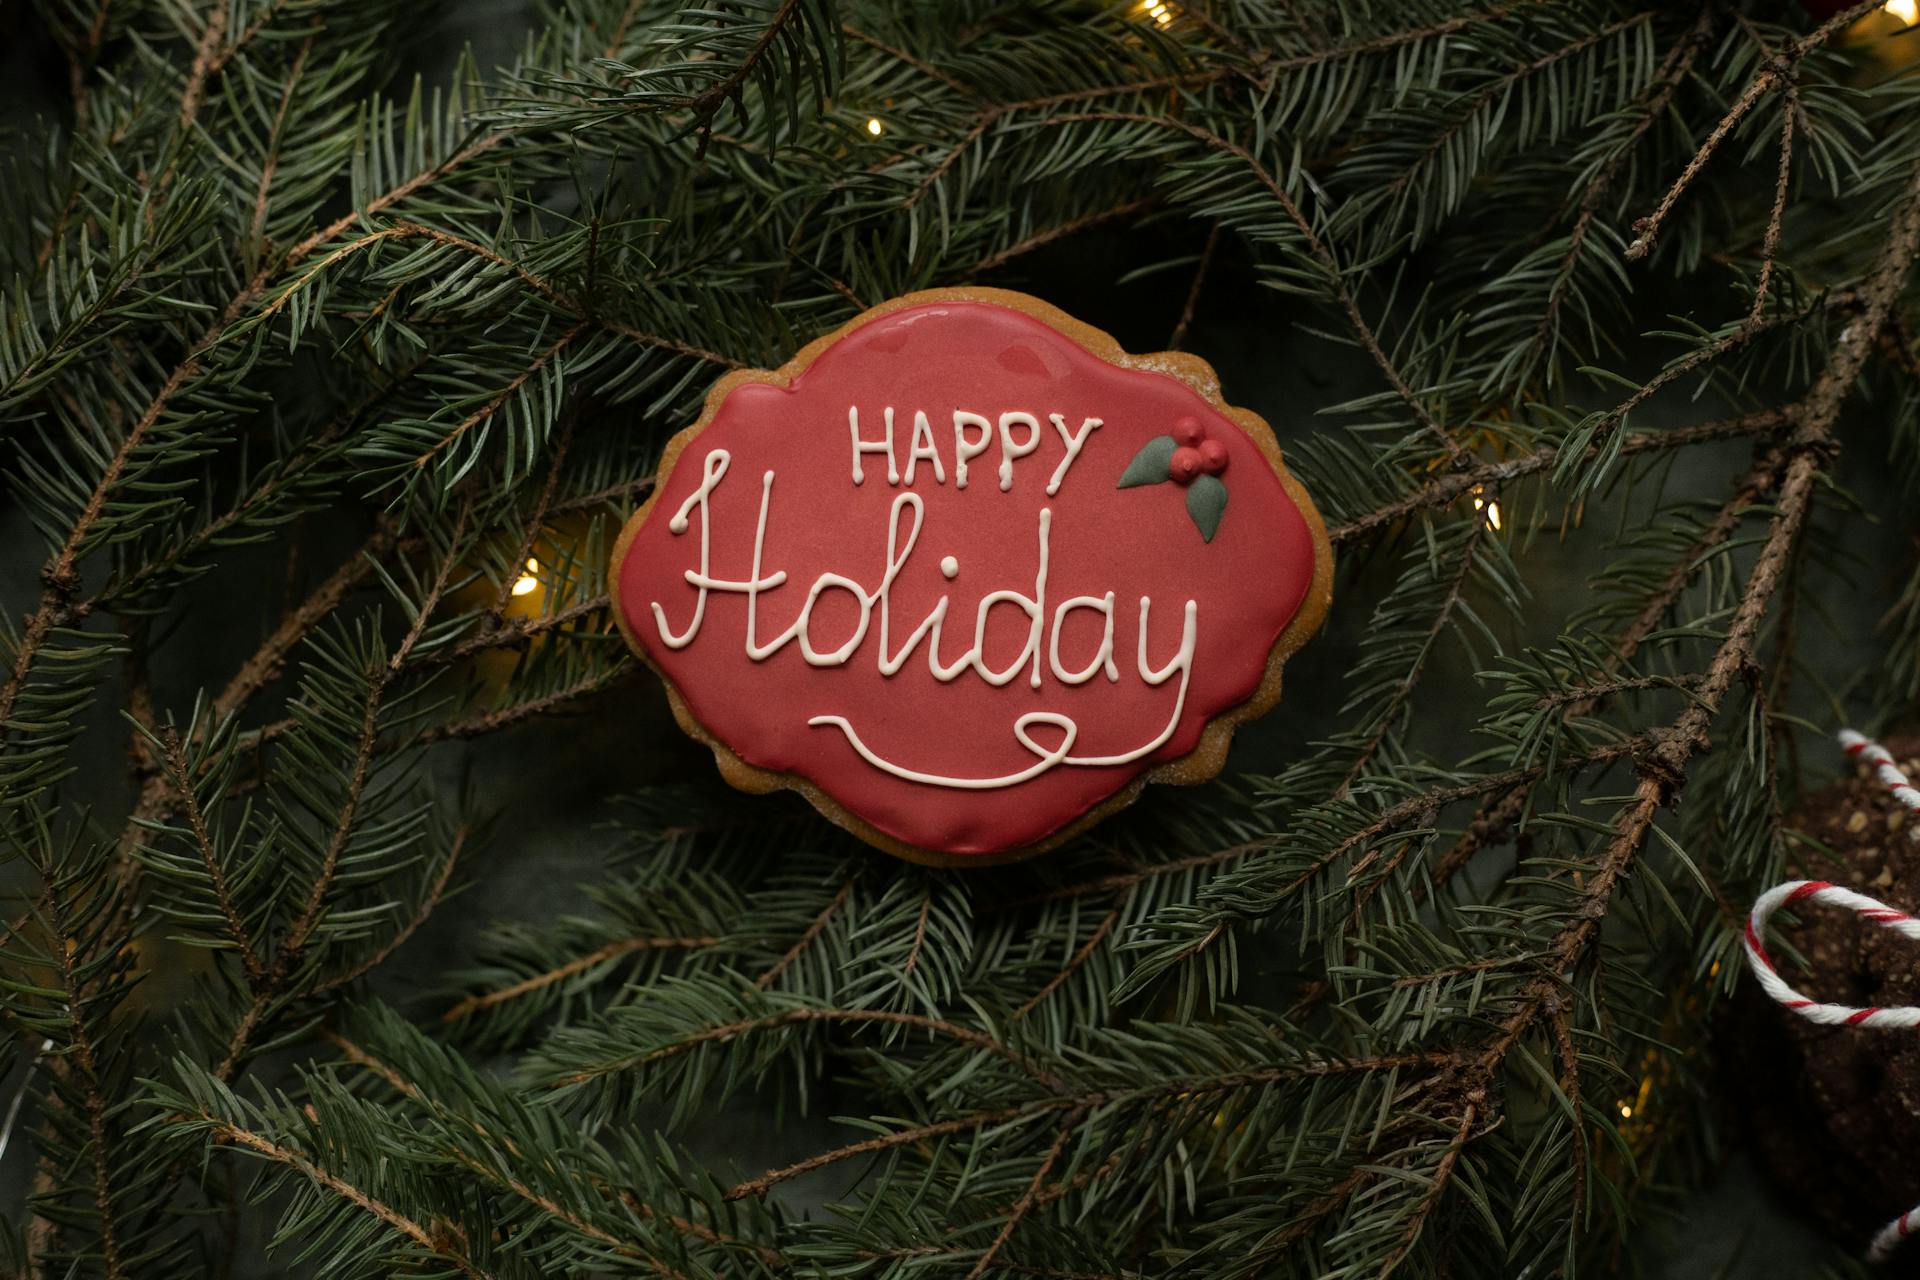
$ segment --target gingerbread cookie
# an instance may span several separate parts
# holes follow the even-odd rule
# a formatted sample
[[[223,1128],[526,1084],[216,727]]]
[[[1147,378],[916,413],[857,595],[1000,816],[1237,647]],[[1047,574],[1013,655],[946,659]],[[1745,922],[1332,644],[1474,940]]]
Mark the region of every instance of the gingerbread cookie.
[[[621,532],[610,573],[615,614],[630,644],[662,678],[680,726],[712,749],[726,779],[748,792],[790,787],[861,838],[902,857],[951,865],[1024,857],[1057,845],[1131,802],[1147,782],[1198,783],[1219,772],[1234,728],[1277,702],[1282,664],[1320,624],[1330,600],[1331,550],[1320,518],[1258,415],[1222,403],[1212,369],[1188,354],[1127,355],[1111,337],[1030,296],[985,288],[912,293],[870,309],[774,371],[734,371],[711,388],[701,419],[667,444],[653,495]]]

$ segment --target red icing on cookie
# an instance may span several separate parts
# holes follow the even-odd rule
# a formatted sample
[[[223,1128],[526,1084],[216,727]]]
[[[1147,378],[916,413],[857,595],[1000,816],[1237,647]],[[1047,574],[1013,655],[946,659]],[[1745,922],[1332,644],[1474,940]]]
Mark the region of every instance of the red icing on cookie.
[[[683,449],[618,554],[617,594],[626,630],[708,733],[751,767],[807,780],[852,816],[913,849],[960,856],[1004,853],[1034,845],[1131,785],[1143,773],[1193,752],[1208,721],[1248,701],[1261,686],[1275,642],[1302,608],[1317,569],[1314,531],[1253,438],[1187,383],[1167,374],[1112,364],[1032,315],[982,300],[907,305],[845,331],[787,384],[737,384]],[[1224,450],[1226,504],[1208,541],[1179,483],[1117,484],[1137,454],[1177,428]]]

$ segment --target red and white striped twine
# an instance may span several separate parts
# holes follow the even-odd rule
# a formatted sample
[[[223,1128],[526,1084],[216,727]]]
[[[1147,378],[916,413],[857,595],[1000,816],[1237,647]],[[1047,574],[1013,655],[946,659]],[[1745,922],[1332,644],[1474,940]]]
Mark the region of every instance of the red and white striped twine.
[[[1745,929],[1744,948],[1750,968],[1769,997],[1810,1021],[1826,1025],[1885,1028],[1911,1028],[1920,1026],[1920,1006],[1858,1007],[1813,1001],[1781,979],[1762,943],[1767,921],[1779,907],[1810,902],[1845,908],[1873,923],[1920,942],[1920,920],[1868,896],[1827,882],[1799,880],[1783,883],[1762,894],[1754,904]],[[1920,794],[1881,745],[1850,729],[1839,732],[1838,740],[1849,756],[1863,759],[1875,767],[1876,775],[1902,805],[1920,815]],[[1885,1225],[1876,1235],[1868,1251],[1869,1262],[1885,1262],[1899,1242],[1920,1226],[1920,1205]],[[1912,829],[1920,839],[1920,823]]]
[[[1849,756],[1863,759],[1874,767],[1878,780],[1887,786],[1897,801],[1910,811],[1920,814],[1920,789],[1916,789],[1898,767],[1890,753],[1881,745],[1850,729],[1842,729],[1838,735],[1839,742]],[[1920,841],[1920,823],[1909,829],[1910,838]]]

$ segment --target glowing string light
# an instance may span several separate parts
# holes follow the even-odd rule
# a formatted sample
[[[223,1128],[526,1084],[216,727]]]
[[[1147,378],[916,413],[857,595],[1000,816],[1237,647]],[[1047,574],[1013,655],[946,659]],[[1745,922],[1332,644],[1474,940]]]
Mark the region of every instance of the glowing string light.
[[[868,133],[875,137],[881,136],[884,131],[884,127],[881,121],[877,118],[869,118],[865,126]]]
[[[529,558],[525,563],[526,572],[514,582],[511,588],[511,595],[515,597],[524,596],[538,589],[540,583],[536,576],[540,567],[537,559]]]
[[[1175,19],[1177,12],[1173,5],[1164,0],[1140,0],[1138,7],[1140,11],[1153,20],[1158,26],[1165,27],[1171,24]]]
[[[1484,510],[1487,523],[1493,530],[1498,531],[1502,528],[1501,514],[1497,500],[1489,500],[1479,496],[1483,489],[1479,486],[1475,486],[1473,504],[1476,511]]]
[[[1912,25],[1920,20],[1920,0],[1888,0],[1883,6],[1883,11],[1907,25]]]

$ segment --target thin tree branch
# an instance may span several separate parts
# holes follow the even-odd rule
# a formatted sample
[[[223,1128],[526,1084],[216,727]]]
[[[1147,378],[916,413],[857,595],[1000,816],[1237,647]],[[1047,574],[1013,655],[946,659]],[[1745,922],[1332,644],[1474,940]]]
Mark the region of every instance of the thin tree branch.
[[[1790,84],[1785,92],[1775,195],[1762,247],[1762,263],[1748,323],[1755,326],[1762,320],[1772,278],[1790,184],[1795,125],[1800,109],[1798,90]]]
[[[1823,45],[1862,16],[1881,7],[1882,0],[1860,0],[1830,17],[1812,33],[1787,45],[1779,54],[1764,60],[1758,73],[1700,146],[1652,213],[1635,223],[1636,239],[1628,246],[1624,256],[1629,261],[1639,261],[1651,251],[1673,207],[1730,134],[1761,99],[1779,87],[1791,84],[1803,56]]]
[[[638,952],[663,949],[694,949],[716,945],[720,939],[709,935],[676,937],[633,937],[609,943],[563,964],[504,987],[467,996],[441,1014],[442,1022],[453,1022],[532,993],[609,962]]]
[[[1568,241],[1532,343],[1532,350],[1542,350],[1556,329],[1558,316],[1573,274],[1573,268],[1615,179],[1644,136],[1658,123],[1709,41],[1716,7],[1703,3],[1693,28],[1672,49],[1657,70],[1647,93],[1641,118],[1618,149],[1588,183],[1582,195]]]
[[[1565,455],[1563,449],[1548,445],[1529,454],[1438,476],[1411,493],[1332,528],[1328,535],[1336,547],[1383,526],[1428,509],[1445,506],[1481,488],[1497,493],[1503,484],[1559,467]],[[1789,410],[1765,409],[1738,417],[1688,427],[1629,435],[1614,452],[1620,456],[1669,451],[1717,441],[1777,433],[1789,427],[1795,419]],[[1593,444],[1581,452],[1582,459],[1599,458],[1601,445]]]
[[[1072,1137],[1074,1124],[1078,1117],[1078,1112],[1067,1115],[1051,1146],[1037,1168],[1026,1189],[1010,1208],[1007,1219],[990,1245],[966,1275],[965,1280],[980,1280],[1016,1230],[1024,1217],[1035,1205],[1045,1182]]]
[[[1166,344],[1166,350],[1180,350],[1196,312],[1198,302],[1221,237],[1222,223],[1216,220],[1211,226],[1196,268],[1179,318]]]
[[[78,969],[77,955],[84,941],[74,930],[65,894],[50,869],[42,869],[48,918],[54,937],[49,948],[59,972],[67,1020],[69,1045],[81,1078],[78,1084],[85,1110],[88,1134],[87,1157],[91,1167],[92,1194],[98,1214],[100,1254],[109,1280],[120,1280],[127,1275],[118,1234],[118,1215],[112,1192],[111,1171],[114,1154],[106,1126],[110,1109],[101,1077],[97,1050],[87,1023],[89,1007],[96,1001],[86,991]],[[50,1151],[42,1155],[43,1162],[53,1159]]]
[[[264,255],[265,250],[264,231],[272,182],[277,170],[289,112],[307,60],[313,48],[314,37],[310,35],[302,44],[287,75],[287,79],[271,129],[266,153],[257,182],[248,242]]]
[[[850,875],[842,881],[837,892],[787,951],[755,980],[755,986],[763,991],[772,985],[818,937],[831,919],[844,904],[852,892],[853,880]]]
[[[906,1027],[955,1040],[998,1056],[1049,1088],[1058,1087],[1053,1076],[989,1034],[945,1020],[881,1009],[857,1009],[809,1006],[709,1027],[668,1045],[642,1054],[623,1056],[550,1080],[550,1086],[557,1089],[580,1085],[611,1074],[675,1057],[752,1032],[811,1023],[862,1025],[875,1024]]]
[[[1405,380],[1361,312],[1341,265],[1288,192],[1246,147],[1202,127],[1174,117],[1115,111],[1089,111],[1047,117],[1049,125],[1088,121],[1126,122],[1173,130],[1240,160],[1288,215],[1311,256],[1320,267],[1356,341],[1369,356],[1419,427],[1444,447],[1456,469],[1471,465],[1470,455],[1441,424]]]
[[[346,986],[382,965],[423,926],[443,899],[472,829],[464,824],[455,829],[447,853],[415,912],[400,929],[367,958],[351,968],[315,986],[312,993],[318,995]]]
[[[228,20],[229,0],[217,0],[208,16],[181,96],[176,131],[183,139],[193,125],[199,110],[207,81],[217,71],[217,52],[224,36]]]
[[[1890,225],[1885,248],[1862,291],[1863,315],[1839,343],[1802,405],[1767,537],[1749,573],[1724,635],[1689,705],[1636,761],[1641,778],[1631,798],[1616,815],[1610,841],[1592,872],[1583,879],[1578,906],[1545,949],[1541,973],[1526,987],[1517,1006],[1471,1064],[1460,1071],[1460,1084],[1468,1090],[1489,1088],[1516,1044],[1558,1003],[1574,971],[1597,936],[1617,890],[1635,866],[1657,814],[1682,784],[1691,758],[1708,747],[1708,732],[1728,692],[1751,666],[1762,626],[1798,545],[1827,456],[1832,427],[1899,296],[1920,247],[1920,164],[1916,164]],[[1436,1170],[1434,1198],[1445,1192],[1447,1179]]]
[[[1042,1003],[1072,977],[1098,949],[1110,934],[1120,918],[1120,908],[1116,906],[1106,914],[1087,941],[1077,948],[1066,964],[1037,992],[1011,1015],[1010,1021],[1023,1018]]]
[[[233,897],[223,860],[211,835],[195,789],[190,769],[178,732],[169,724],[160,733],[166,782],[171,787],[186,818],[195,844],[208,875],[221,916],[240,956],[249,986],[257,986],[264,976],[264,967],[255,947],[253,938]]]
[[[1090,228],[1138,215],[1157,208],[1161,201],[1156,197],[1145,197],[1076,217],[1042,230],[979,260],[962,275],[966,278],[972,278],[1002,266],[1014,259]]]
[[[768,21],[767,26],[745,58],[726,78],[705,90],[688,104],[699,123],[700,137],[696,152],[696,159],[705,156],[713,118],[729,99],[738,94],[790,22],[801,13],[800,0],[782,0],[781,4]]]
[[[337,1195],[433,1255],[451,1262],[472,1280],[493,1280],[490,1274],[476,1265],[464,1249],[457,1248],[446,1233],[434,1232],[319,1165],[304,1154],[206,1112],[200,1111],[189,1114],[209,1129],[217,1141],[245,1149],[301,1173],[318,1186]]]

